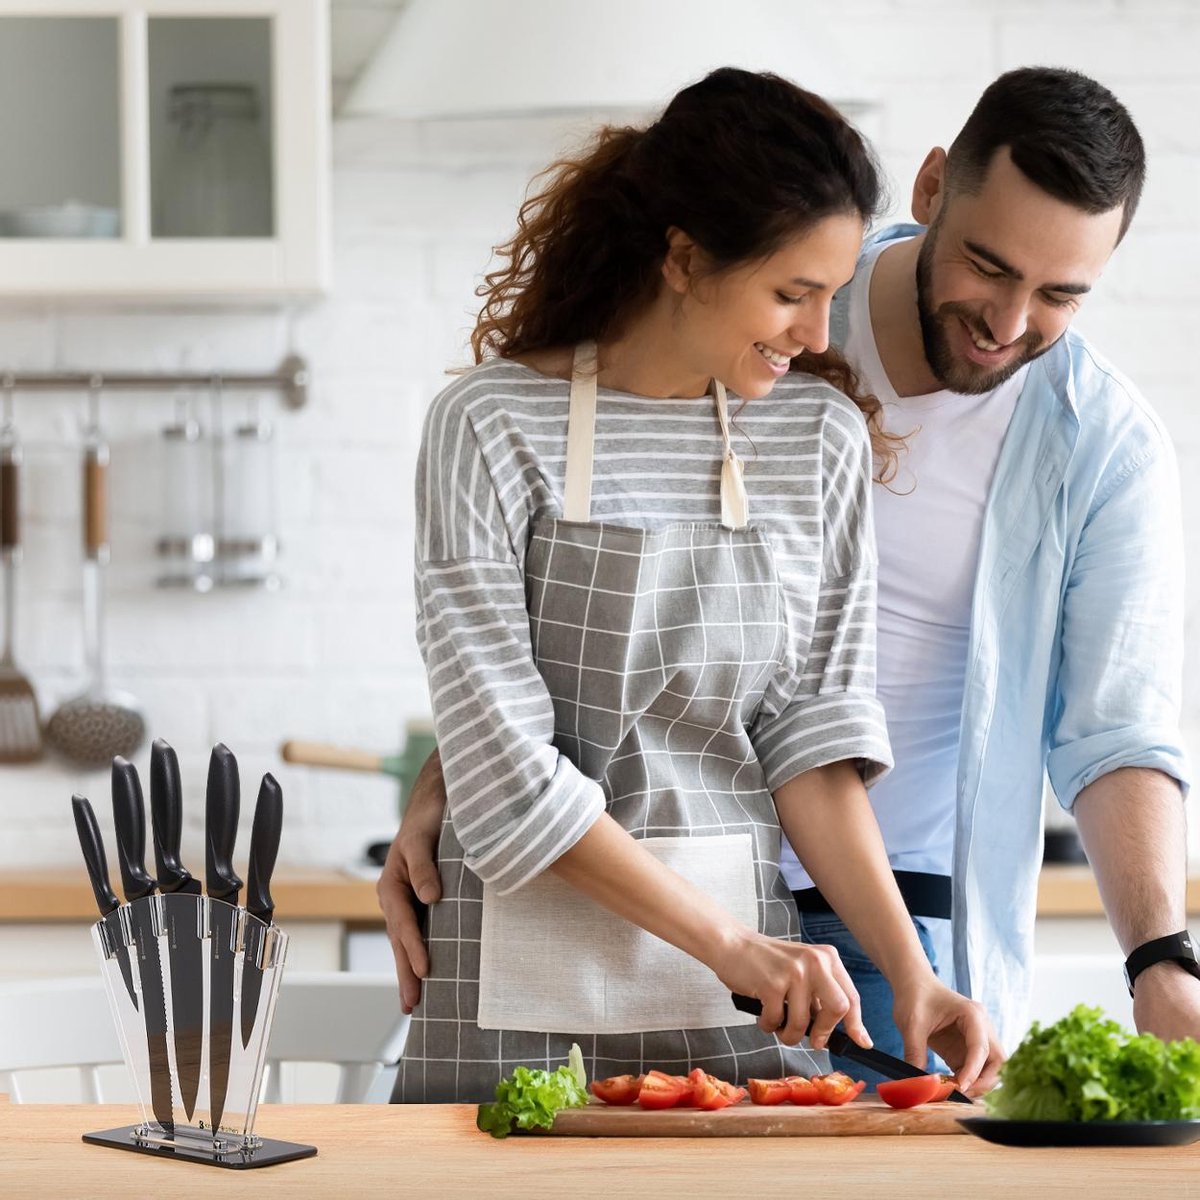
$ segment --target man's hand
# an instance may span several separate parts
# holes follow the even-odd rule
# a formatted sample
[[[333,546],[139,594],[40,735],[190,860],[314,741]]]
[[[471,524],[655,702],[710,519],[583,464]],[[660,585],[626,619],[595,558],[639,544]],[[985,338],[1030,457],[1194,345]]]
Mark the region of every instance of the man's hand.
[[[1138,1033],[1151,1032],[1166,1042],[1190,1036],[1200,1041],[1200,981],[1174,962],[1160,962],[1142,971],[1136,978],[1133,1011]]]
[[[421,999],[421,981],[429,972],[429,958],[419,923],[426,907],[441,898],[441,884],[436,863],[437,845],[445,809],[446,797],[439,755],[435,751],[422,767],[415,781],[401,826],[389,850],[377,887],[377,893],[395,960],[403,1011],[410,1014]]]

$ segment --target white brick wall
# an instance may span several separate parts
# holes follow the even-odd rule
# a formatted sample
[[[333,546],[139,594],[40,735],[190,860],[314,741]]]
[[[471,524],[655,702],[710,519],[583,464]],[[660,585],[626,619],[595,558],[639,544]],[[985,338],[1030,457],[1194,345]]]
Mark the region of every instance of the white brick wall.
[[[227,741],[243,761],[246,829],[259,773],[270,768],[282,779],[289,813],[282,854],[289,861],[343,862],[394,828],[395,787],[390,780],[284,768],[275,755],[279,740],[292,735],[395,750],[404,721],[425,711],[424,679],[412,636],[411,481],[422,412],[450,364],[463,362],[474,288],[493,243],[507,236],[526,180],[588,122],[540,119],[423,125],[381,120],[344,121],[334,126],[335,287],[328,300],[290,308],[108,308],[38,303],[0,308],[0,366],[18,369],[117,368],[150,370],[271,367],[292,347],[310,357],[316,374],[311,403],[301,414],[278,413],[280,527],[287,585],[280,593],[186,595],[153,588],[155,516],[161,487],[157,432],[171,415],[170,397],[110,397],[104,412],[113,450],[114,530],[108,625],[113,681],[142,699],[154,731],[179,749],[190,804],[186,852],[198,866],[206,750],[217,738]],[[1107,354],[1141,383],[1172,429],[1181,453],[1188,514],[1200,504],[1200,422],[1192,364],[1177,348],[1191,344],[1200,314],[1200,71],[1200,17],[1190,0],[930,0],[821,0],[803,7],[832,23],[885,95],[885,108],[870,119],[902,213],[913,173],[930,145],[950,139],[980,90],[997,71],[1023,62],[1054,62],[1096,72],[1130,105],[1152,150],[1151,175],[1143,210],[1080,322]],[[80,686],[77,469],[78,397],[19,397],[17,417],[26,443],[26,558],[21,587],[19,654],[48,707]],[[106,829],[106,781],[49,761],[32,768],[0,768],[0,864],[77,862],[67,801],[73,789],[91,793]],[[1191,605],[1188,678],[1200,675],[1200,606]],[[1189,735],[1200,729],[1200,690],[1189,683],[1186,718]],[[1189,539],[1189,561],[1200,565],[1200,532]]]

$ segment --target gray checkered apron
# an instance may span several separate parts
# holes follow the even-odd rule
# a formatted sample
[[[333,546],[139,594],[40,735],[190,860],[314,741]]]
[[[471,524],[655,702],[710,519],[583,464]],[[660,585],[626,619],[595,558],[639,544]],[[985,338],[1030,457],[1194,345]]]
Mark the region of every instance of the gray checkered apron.
[[[724,446],[720,523],[675,524],[656,530],[590,522],[592,447],[596,394],[595,345],[585,343],[576,352],[571,389],[563,515],[535,521],[524,565],[533,656],[554,704],[556,749],[604,789],[608,812],[628,833],[723,902],[766,935],[799,940],[796,912],[778,870],[780,835],[774,804],[748,733],[789,637],[783,595],[767,536],[749,525],[740,465],[731,447],[724,388],[713,383]],[[659,1068],[678,1073],[695,1066],[733,1081],[825,1069],[823,1057],[784,1047],[731,1007],[727,993],[708,969],[629,922],[621,922],[547,872],[508,896],[498,896],[463,864],[464,852],[448,816],[438,845],[445,897],[429,912],[430,973],[408,1037],[393,1098],[404,1103],[490,1100],[497,1080],[520,1064],[555,1068],[578,1041],[592,1078]],[[749,895],[734,896],[741,878]]]

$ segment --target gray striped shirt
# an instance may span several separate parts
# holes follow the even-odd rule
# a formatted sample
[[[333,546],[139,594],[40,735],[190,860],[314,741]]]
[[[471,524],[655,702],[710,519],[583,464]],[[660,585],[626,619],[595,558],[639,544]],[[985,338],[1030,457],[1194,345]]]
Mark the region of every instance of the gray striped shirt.
[[[512,361],[493,359],[460,376],[435,399],[427,416],[417,478],[417,559],[418,639],[426,665],[451,814],[470,869],[505,892],[538,875],[578,840],[606,806],[603,784],[586,777],[554,746],[554,711],[531,651],[524,576],[526,550],[534,518],[561,515],[569,385]],[[869,782],[892,764],[882,712],[875,698],[875,556],[870,507],[870,448],[863,416],[848,399],[820,380],[792,373],[768,395],[740,407],[731,393],[735,448],[744,462],[751,521],[772,544],[792,637],[749,730],[771,791],[808,769],[844,759],[856,759]],[[600,388],[596,421],[592,520],[657,529],[676,523],[719,521],[722,441],[712,398],[664,401]]]

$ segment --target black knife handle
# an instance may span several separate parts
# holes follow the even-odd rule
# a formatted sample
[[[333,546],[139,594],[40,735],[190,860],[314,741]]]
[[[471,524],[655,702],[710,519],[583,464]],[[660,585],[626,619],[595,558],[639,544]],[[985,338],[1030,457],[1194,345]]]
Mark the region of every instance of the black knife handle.
[[[119,907],[120,903],[109,882],[106,858],[100,833],[94,812],[88,799],[76,793],[72,798],[72,809],[80,845],[95,899],[102,917]]]
[[[269,890],[270,879],[275,865],[280,841],[282,824],[282,791],[277,781],[269,772],[263,776],[258,795],[251,835],[245,904],[248,911],[268,925],[273,919],[274,903]]]
[[[155,879],[146,872],[144,864],[145,850],[145,811],[139,777],[133,764],[119,755],[112,759],[112,795],[119,864],[126,901],[131,903],[153,893],[156,885]]]
[[[195,893],[200,891],[200,885],[183,866],[180,860],[180,850],[182,826],[182,791],[178,759],[172,747],[162,739],[156,739],[152,745],[150,786],[152,826],[155,857],[159,888],[164,894],[179,892]]]
[[[209,897],[235,904],[242,881],[235,873],[232,862],[240,809],[240,784],[236,759],[225,745],[220,743],[213,748],[210,758],[206,797],[206,890]]]

